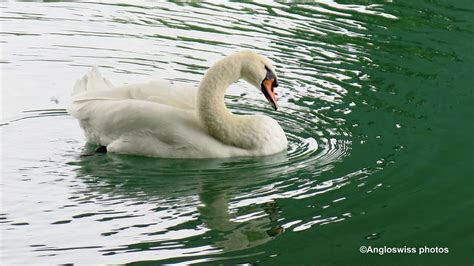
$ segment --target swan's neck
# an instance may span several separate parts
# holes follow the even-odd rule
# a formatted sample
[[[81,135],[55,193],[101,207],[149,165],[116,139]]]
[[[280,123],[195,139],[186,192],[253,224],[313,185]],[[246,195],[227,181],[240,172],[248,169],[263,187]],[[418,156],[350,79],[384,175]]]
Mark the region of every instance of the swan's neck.
[[[224,96],[227,88],[233,83],[241,78],[241,74],[242,64],[240,58],[236,56],[230,56],[218,62],[208,70],[200,84],[197,99],[197,110],[200,118],[204,125],[212,136],[224,143],[244,148],[249,148],[241,142],[239,134],[242,122],[240,117],[231,113],[226,107],[224,101]]]

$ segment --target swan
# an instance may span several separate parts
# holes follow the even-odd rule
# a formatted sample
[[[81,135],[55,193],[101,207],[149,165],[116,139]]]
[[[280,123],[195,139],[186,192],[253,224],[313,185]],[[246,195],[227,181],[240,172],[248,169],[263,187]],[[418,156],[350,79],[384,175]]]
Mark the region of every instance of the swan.
[[[101,146],[96,151],[167,158],[214,158],[269,155],[281,152],[287,149],[288,142],[285,133],[276,120],[264,115],[235,115],[227,109],[224,100],[226,89],[234,82],[243,79],[261,91],[274,109],[278,108],[274,89],[278,84],[274,68],[269,59],[252,51],[239,51],[218,61],[208,70],[197,88],[184,85],[171,84],[164,82],[151,82],[142,84],[114,87],[107,79],[103,78],[95,67],[74,85],[71,104],[66,110],[78,120],[88,142]]]

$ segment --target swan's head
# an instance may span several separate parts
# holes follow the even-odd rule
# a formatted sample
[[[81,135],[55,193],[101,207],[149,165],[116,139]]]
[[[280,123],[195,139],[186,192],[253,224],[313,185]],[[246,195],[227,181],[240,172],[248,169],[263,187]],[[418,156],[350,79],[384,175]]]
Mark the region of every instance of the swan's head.
[[[263,93],[266,98],[276,111],[278,107],[277,103],[276,94],[273,89],[278,86],[277,77],[274,69],[270,60],[267,58],[252,51],[244,51],[239,53],[241,57],[242,63],[242,78],[248,82],[253,85]]]

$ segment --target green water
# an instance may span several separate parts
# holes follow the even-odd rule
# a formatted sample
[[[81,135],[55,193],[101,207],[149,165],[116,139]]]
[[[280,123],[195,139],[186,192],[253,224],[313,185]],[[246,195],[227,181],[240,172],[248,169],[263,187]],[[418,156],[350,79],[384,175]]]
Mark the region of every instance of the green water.
[[[131,263],[144,264],[173,263],[295,265],[472,265],[474,245],[473,119],[474,7],[471,1],[338,1],[321,3],[277,4],[224,3],[218,4],[190,3],[95,4],[91,3],[2,3],[1,16],[2,73],[1,180],[1,264],[33,263]],[[231,89],[227,104],[236,113],[263,113],[277,119],[287,134],[290,145],[288,152],[269,157],[216,160],[169,160],[109,154],[86,156],[94,147],[86,145],[77,122],[65,112],[72,84],[95,64],[115,85],[160,79],[197,84],[205,71],[214,61],[236,50],[252,48],[274,60],[281,84],[278,88],[280,112],[272,112],[261,95],[240,81]],[[361,247],[416,248],[416,254],[362,254]],[[424,247],[443,248],[444,254],[417,254]]]

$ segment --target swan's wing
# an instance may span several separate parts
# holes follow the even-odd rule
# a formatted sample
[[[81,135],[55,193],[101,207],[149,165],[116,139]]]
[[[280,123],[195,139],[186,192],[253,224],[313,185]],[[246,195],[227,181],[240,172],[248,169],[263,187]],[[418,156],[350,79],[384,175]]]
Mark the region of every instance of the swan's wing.
[[[88,142],[107,146],[107,151],[118,153],[144,155],[171,158],[194,158],[227,157],[245,154],[245,150],[223,144],[210,135],[199,120],[194,110],[188,110],[146,101],[129,99],[118,101],[87,101],[72,104],[72,109],[77,110],[74,116],[78,118],[87,138]]]
[[[121,137],[122,135],[131,133],[135,134],[139,131],[143,131],[153,135],[158,139],[179,138],[181,134],[202,129],[194,115],[194,110],[189,110],[179,109],[168,105],[164,105],[147,101],[131,99],[124,100],[116,101],[105,100],[91,101],[73,102],[70,108],[74,110],[73,115],[80,120],[81,124],[91,142],[100,144],[107,145],[112,141]]]
[[[101,77],[97,70],[94,69],[76,84],[73,94],[72,103],[67,110],[79,120],[89,142],[102,145],[107,145],[111,152],[146,155],[173,158],[198,158],[239,156],[246,155],[249,151],[226,145],[217,140],[209,134],[200,121],[194,108],[197,88],[180,84],[172,84],[165,82],[153,82],[114,88],[111,83]]]
[[[129,85],[117,88],[118,91],[125,92],[131,98],[149,101],[184,109],[194,109],[196,103],[197,87],[188,84],[180,83],[176,83],[172,84],[165,81],[155,81],[147,83],[135,85]]]
[[[184,109],[194,109],[196,100],[197,88],[191,85],[183,83],[171,83],[164,81],[158,81],[132,85],[128,85],[119,87],[115,87],[107,80],[101,76],[97,68],[94,68],[81,79],[77,81],[74,87],[72,101],[75,103],[99,100],[122,100],[131,99],[149,101]]]
[[[97,67],[94,67],[93,69],[76,82],[73,88],[72,95],[76,95],[81,94],[87,92],[107,90],[114,88],[114,86],[106,79],[102,77]]]

